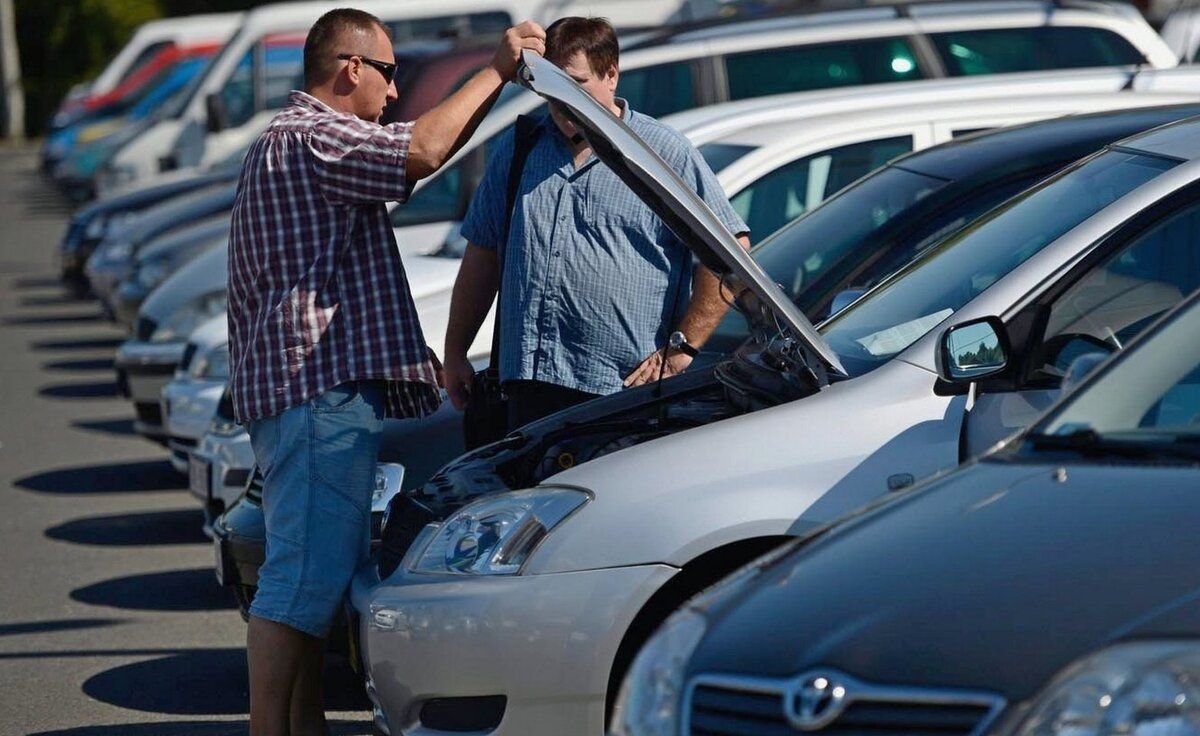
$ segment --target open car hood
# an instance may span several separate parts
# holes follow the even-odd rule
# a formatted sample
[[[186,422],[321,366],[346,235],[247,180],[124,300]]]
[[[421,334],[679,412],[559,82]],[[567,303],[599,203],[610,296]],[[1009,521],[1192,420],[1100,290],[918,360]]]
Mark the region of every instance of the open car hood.
[[[756,297],[757,305],[740,298],[739,308],[760,311],[812,354],[825,363],[826,371],[845,376],[846,372],[837,355],[799,309],[750,256],[703,200],[639,137],[621,120],[600,104],[558,68],[538,55],[527,51],[517,77],[518,82],[542,97],[563,107],[588,141],[596,156],[642,199],[695,254],[704,265],[723,278],[731,278],[743,285]]]

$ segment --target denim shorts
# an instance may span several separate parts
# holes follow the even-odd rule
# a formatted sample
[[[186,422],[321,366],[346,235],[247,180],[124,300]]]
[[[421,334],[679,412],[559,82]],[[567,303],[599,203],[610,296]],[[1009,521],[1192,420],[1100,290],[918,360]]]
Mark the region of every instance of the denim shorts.
[[[376,465],[383,423],[386,388],[380,381],[353,381],[337,385],[314,399],[271,417],[249,423],[248,429],[256,460],[264,478],[262,501],[266,533],[266,556],[259,573],[258,588],[250,608],[250,615],[281,623],[313,636],[325,637],[348,588],[353,572],[369,556],[371,506]]]

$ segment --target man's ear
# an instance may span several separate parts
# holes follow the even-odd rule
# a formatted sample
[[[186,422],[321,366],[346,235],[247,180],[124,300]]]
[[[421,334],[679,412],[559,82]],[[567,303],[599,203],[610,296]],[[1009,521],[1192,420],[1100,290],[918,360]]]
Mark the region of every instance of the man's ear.
[[[613,65],[609,69],[605,76],[605,82],[610,89],[615,91],[619,78],[619,70],[617,66]]]

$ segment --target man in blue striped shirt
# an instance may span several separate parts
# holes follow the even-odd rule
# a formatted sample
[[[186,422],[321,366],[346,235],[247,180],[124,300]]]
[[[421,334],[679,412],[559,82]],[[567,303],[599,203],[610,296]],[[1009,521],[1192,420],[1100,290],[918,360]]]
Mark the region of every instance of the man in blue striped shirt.
[[[597,158],[566,117],[553,107],[535,129],[536,139],[526,159],[507,233],[507,190],[515,137],[512,130],[499,140],[461,228],[468,245],[453,293],[445,356],[446,387],[456,408],[468,404],[473,370],[465,355],[500,286],[500,376],[509,399],[510,429],[593,397],[680,373],[690,364],[695,349],[704,344],[727,308],[715,275],[701,267],[694,269],[691,253],[648,206]],[[715,176],[691,143],[677,131],[629,107],[616,93],[619,76],[617,39],[611,25],[601,18],[564,18],[547,28],[546,56],[657,151],[748,248],[747,226],[732,208]],[[671,332],[682,331],[686,344],[663,355],[663,349]]]

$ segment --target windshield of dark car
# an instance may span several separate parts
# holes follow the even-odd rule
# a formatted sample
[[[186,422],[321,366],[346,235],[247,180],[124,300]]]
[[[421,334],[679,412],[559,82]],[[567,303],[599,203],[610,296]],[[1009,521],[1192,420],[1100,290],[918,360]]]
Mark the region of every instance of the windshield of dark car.
[[[1193,306],[1153,335],[1072,397],[1056,412],[1031,431],[1031,435],[1046,435],[1064,437],[1086,433],[1099,440],[1146,443],[1187,443],[1200,451],[1200,340],[1195,339],[1200,332],[1200,307]]]
[[[913,172],[894,166],[887,166],[845,190],[765,241],[751,252],[762,268],[796,300],[800,299],[806,286],[824,274],[831,266],[900,213],[946,184],[945,180]]]
[[[980,220],[938,243],[871,293],[825,323],[820,330],[852,376],[868,372],[908,347],[976,296],[1081,222],[1137,187],[1177,165],[1177,161],[1122,151],[1112,150],[1089,159],[1012,198]]]

